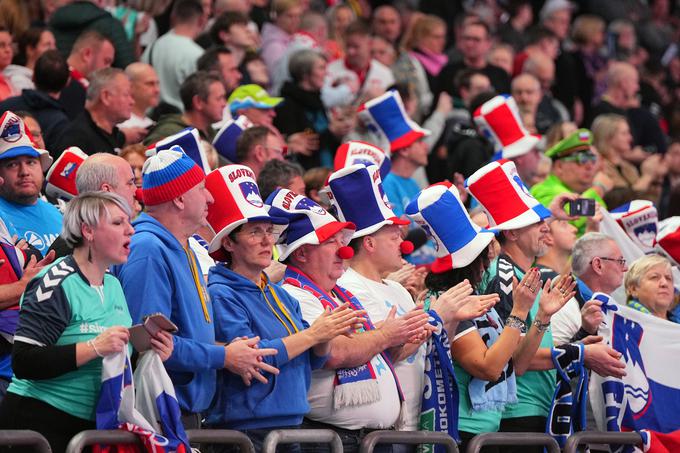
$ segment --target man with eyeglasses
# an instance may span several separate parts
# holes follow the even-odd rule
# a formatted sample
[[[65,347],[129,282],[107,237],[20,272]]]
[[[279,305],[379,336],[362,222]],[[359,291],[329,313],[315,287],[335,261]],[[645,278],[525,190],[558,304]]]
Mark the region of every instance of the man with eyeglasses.
[[[598,171],[598,156],[592,145],[592,133],[587,129],[579,129],[546,151],[545,155],[552,159],[552,170],[545,180],[533,186],[530,191],[533,196],[547,207],[557,195],[565,193],[577,193],[583,198],[590,198],[606,208],[606,204],[602,198],[612,187],[612,180],[603,173]],[[584,216],[573,221],[573,225],[577,227],[579,237],[585,233],[587,220]]]
[[[245,130],[238,139],[236,145],[236,159],[237,163],[247,166],[253,171],[256,180],[266,163],[272,160],[284,160],[286,149],[281,138],[265,126],[255,126]]]
[[[572,271],[577,279],[577,289],[575,297],[568,302],[552,319],[553,335],[555,339],[576,341],[589,335],[596,334],[603,317],[600,307],[600,301],[592,300],[592,294],[596,292],[611,294],[623,284],[624,275],[628,268],[626,262],[616,242],[610,237],[601,233],[587,233],[576,241],[572,253]]]

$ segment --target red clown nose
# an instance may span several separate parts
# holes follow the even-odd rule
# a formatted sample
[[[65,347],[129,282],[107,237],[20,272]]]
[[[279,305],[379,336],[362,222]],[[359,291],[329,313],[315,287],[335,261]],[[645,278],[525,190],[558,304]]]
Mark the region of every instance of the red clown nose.
[[[413,252],[415,248],[412,242],[407,240],[404,240],[400,245],[400,250],[403,255],[407,255],[412,253]]]
[[[342,258],[340,259],[346,260],[351,259],[354,255],[354,251],[351,247],[347,246],[343,246],[338,249],[336,253],[338,257]]]

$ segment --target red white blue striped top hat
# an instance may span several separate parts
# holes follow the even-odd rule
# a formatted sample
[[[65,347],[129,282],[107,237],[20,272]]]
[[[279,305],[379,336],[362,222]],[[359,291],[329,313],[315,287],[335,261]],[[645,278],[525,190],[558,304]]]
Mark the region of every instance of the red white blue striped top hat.
[[[49,196],[66,200],[67,201],[78,195],[76,184],[76,173],[80,166],[88,156],[79,148],[74,146],[66,149],[62,153],[50,168],[46,176],[46,182],[45,193]]]
[[[476,109],[473,115],[474,121],[482,134],[494,144],[496,159],[508,159],[518,157],[531,151],[541,141],[538,137],[531,135],[524,126],[515,100],[510,95],[500,95],[491,99]]]
[[[517,172],[515,164],[509,160],[504,159],[491,162],[478,170],[465,181],[466,190],[481,204],[488,216],[491,228],[497,230],[510,230],[529,226],[551,216],[550,211],[534,198],[530,193],[527,187],[522,181]]]
[[[343,232],[343,245],[347,245],[351,239],[356,227],[352,222],[340,222],[331,214],[311,199],[287,189],[279,188],[268,197],[266,204],[270,206],[269,215],[287,219],[289,223],[285,233],[281,236],[277,247],[279,254],[279,261],[284,261],[295,250],[304,244],[319,245],[331,238],[339,232]]]
[[[27,156],[39,158],[43,172],[47,171],[53,161],[47,150],[38,149],[35,145],[33,138],[20,117],[11,111],[5,111],[0,118],[0,159],[7,159],[22,156]]]
[[[184,153],[181,147],[174,145],[171,149],[159,151],[146,160],[142,169],[142,194],[143,202],[147,205],[158,205],[172,200],[188,191],[205,180],[205,173],[191,158]]]
[[[385,225],[409,225],[410,221],[396,217],[391,208],[382,186],[379,168],[374,165],[355,164],[337,171],[331,174],[328,181],[329,190],[327,194],[339,220],[343,222],[351,222],[357,226],[353,238],[357,238],[374,233]]]
[[[273,223],[276,239],[284,231],[288,223],[287,219],[269,215],[269,208],[262,199],[256,182],[255,175],[249,167],[243,165],[234,164],[224,166],[209,173],[206,177],[206,187],[214,198],[213,204],[208,206],[207,220],[215,235],[209,244],[208,253],[213,254],[220,251],[222,239],[236,228],[248,222],[264,221]]]
[[[363,164],[368,165],[373,164],[379,167],[381,178],[385,178],[391,168],[391,164],[390,155],[380,148],[368,143],[360,141],[348,141],[340,146],[336,151],[334,162],[334,170],[336,171],[342,168],[356,164]]]
[[[673,216],[658,222],[659,230],[656,239],[656,249],[671,260],[675,266],[680,266],[680,216]]]
[[[170,149],[174,146],[179,146],[187,156],[188,156],[207,174],[211,170],[206,156],[201,144],[201,140],[200,135],[197,129],[193,127],[188,127],[177,133],[162,139],[150,146],[147,155],[152,155],[157,151]]]
[[[634,200],[610,211],[610,213],[631,239],[636,244],[646,253],[650,253],[654,251],[655,241],[657,236],[658,224],[658,215],[657,210],[652,201],[644,200]]]
[[[227,121],[217,133],[214,138],[212,143],[219,155],[227,159],[232,163],[238,163],[236,152],[236,143],[241,134],[247,129],[253,126],[246,116],[240,115],[238,118]]]
[[[396,90],[390,90],[382,95],[367,102],[360,107],[358,113],[364,123],[369,130],[384,135],[390,144],[390,151],[393,152],[406,147],[410,145],[423,137],[430,135],[430,131],[422,128],[416,123],[409,118],[405,111],[401,97]]]
[[[482,229],[471,220],[469,215],[460,199],[457,188],[450,183],[446,182],[432,185],[419,193],[405,208],[406,214],[417,224],[425,230],[434,243],[437,257],[431,266],[432,273],[441,273],[452,269],[465,267],[474,261],[481,253],[485,252],[494,235],[493,231]]]

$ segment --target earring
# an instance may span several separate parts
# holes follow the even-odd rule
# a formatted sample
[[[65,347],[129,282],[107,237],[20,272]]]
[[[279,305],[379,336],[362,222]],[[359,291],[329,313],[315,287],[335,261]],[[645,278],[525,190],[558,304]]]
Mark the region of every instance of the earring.
[[[91,247],[92,246],[88,245],[88,254],[87,258],[88,262],[92,263],[92,256]]]

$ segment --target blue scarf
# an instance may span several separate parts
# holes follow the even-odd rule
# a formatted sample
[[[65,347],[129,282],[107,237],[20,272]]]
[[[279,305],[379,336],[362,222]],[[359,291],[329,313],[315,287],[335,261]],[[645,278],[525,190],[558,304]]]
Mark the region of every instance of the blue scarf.
[[[588,380],[588,375],[584,363],[584,345],[579,343],[554,347],[551,351],[552,361],[557,372],[557,384],[547,422],[546,432],[552,436],[558,443],[563,448],[568,438],[572,433],[585,429]],[[578,378],[576,389],[572,393],[571,380]]]
[[[513,404],[517,402],[517,391],[516,378],[512,361],[510,359],[505,366],[498,380],[491,382],[474,377],[470,381],[468,388],[472,409],[477,412],[493,410],[500,411],[504,409],[506,404]],[[486,315],[477,318],[473,320],[481,338],[485,343],[486,347],[489,348],[496,342],[503,330],[503,324],[495,309],[492,308]]]
[[[379,401],[381,397],[375,371],[370,361],[362,365],[352,368],[340,368],[335,370],[336,375],[334,383],[334,405],[336,409],[342,407],[369,404]],[[284,282],[309,292],[317,298],[324,308],[334,309],[339,305],[334,298],[321,288],[316,285],[311,279],[300,270],[288,264],[284,276]],[[349,303],[350,308],[354,310],[365,310],[358,300],[348,291],[336,285],[332,291],[343,303]],[[397,376],[389,356],[385,351],[381,355],[389,368],[395,380],[400,399],[403,403],[404,397]],[[363,321],[363,325],[359,332],[371,330],[375,328],[370,319],[366,316]]]
[[[427,343],[425,362],[425,382],[421,404],[421,410],[419,422],[419,430],[442,432],[446,433],[458,442],[460,442],[458,427],[459,394],[454,372],[452,358],[450,352],[450,342],[442,321],[435,311],[431,310],[427,312],[430,316],[429,323],[437,328]],[[446,450],[442,445],[424,444],[418,447],[419,453],[442,453]]]

